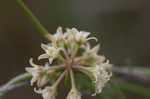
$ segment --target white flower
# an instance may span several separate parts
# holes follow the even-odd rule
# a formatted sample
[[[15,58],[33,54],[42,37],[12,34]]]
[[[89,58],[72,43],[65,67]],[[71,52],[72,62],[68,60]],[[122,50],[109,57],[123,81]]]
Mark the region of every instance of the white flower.
[[[89,43],[87,43],[87,44],[82,46],[83,49],[85,49],[85,53],[89,54],[91,56],[97,56],[98,54],[99,48],[100,50],[100,45],[99,44],[97,45],[93,48],[92,49]]]
[[[77,32],[75,36],[75,39],[79,42],[85,42],[86,41],[88,36],[89,36],[90,33],[88,32],[80,31],[82,32]]]
[[[30,64],[34,67],[27,67],[26,70],[27,71],[32,74],[33,78],[32,76],[31,83],[32,86],[36,81],[37,83],[37,84],[39,87],[45,85],[49,80],[49,75],[46,73],[47,71],[46,67],[40,66],[33,63],[33,59],[31,57],[30,62]],[[47,72],[50,73],[50,72],[51,71]]]
[[[95,94],[100,93],[101,93],[101,92],[105,85],[110,79],[111,75],[112,76],[111,72],[110,74],[104,70],[101,70],[99,74],[99,77],[98,75],[95,81],[94,80],[94,85],[96,90]]]
[[[41,55],[37,58],[40,60],[41,59],[48,58],[50,63],[51,64],[54,59],[58,56],[60,49],[61,48],[57,48],[53,46],[49,45],[41,44],[41,47],[45,52],[46,53]]]
[[[100,46],[99,44],[97,45],[93,48],[91,48],[89,43],[87,43],[87,44],[82,46],[81,49],[82,47],[85,51],[83,54],[82,58],[84,62],[85,61],[87,63],[97,64],[101,63],[105,61],[105,57],[104,56],[98,55],[98,53]]]
[[[73,28],[71,29],[67,28],[66,33],[64,33],[64,37],[66,42],[74,42],[81,43],[81,44],[85,43],[89,40],[93,39],[98,40],[94,37],[89,37],[89,38],[87,37],[91,34],[88,32],[83,31],[79,31],[75,28]]]
[[[73,33],[71,29],[67,28],[66,31],[63,36],[64,38],[65,43],[70,43],[74,42],[74,37]]]
[[[79,91],[77,89],[73,88],[72,88],[67,97],[67,99],[81,99],[81,95]]]
[[[98,40],[94,37],[89,37],[89,38],[87,37],[91,34],[88,32],[83,31],[79,31],[75,28],[72,28],[73,35],[75,36],[75,39],[77,42],[84,43],[91,39],[95,39],[96,41]]]
[[[53,42],[57,43],[57,41],[62,40],[64,39],[63,34],[62,28],[60,27],[58,27],[56,33],[54,35],[48,34],[48,38]]]
[[[94,68],[90,70],[93,74],[94,78],[93,82],[96,90],[95,94],[98,93],[100,93],[103,88],[106,82],[107,83],[109,81],[111,76],[112,76],[111,71],[110,73],[106,70],[109,69],[111,67],[111,63],[110,65],[108,60],[106,63],[102,63],[97,65],[91,68]]]
[[[65,31],[64,34],[61,27],[59,27],[56,32],[56,33],[52,35],[50,34],[47,35],[47,38],[51,40],[51,42],[47,44],[41,44],[41,48],[44,50],[44,54],[43,54],[38,57],[39,61],[41,59],[48,59],[48,64],[47,64],[43,66],[34,64],[32,59],[30,59],[30,64],[34,67],[27,67],[26,69],[33,77],[31,80],[31,85],[33,85],[33,83],[36,83],[38,88],[44,88],[42,89],[36,90],[34,91],[38,93],[43,95],[43,99],[55,99],[56,95],[56,88],[61,82],[65,76],[67,72],[69,76],[70,76],[72,88],[68,94],[66,99],[81,99],[81,95],[80,93],[75,86],[76,86],[74,74],[77,73],[74,69],[76,69],[86,74],[93,81],[92,83],[95,88],[95,93],[94,95],[101,92],[104,86],[109,80],[112,74],[108,70],[111,66],[107,60],[105,63],[105,57],[103,56],[98,54],[99,48],[100,50],[100,46],[99,44],[93,47],[89,46],[92,45],[88,41],[92,39],[98,40],[94,37],[88,37],[91,33],[83,31],[79,31],[75,28],[70,29],[66,29],[66,33]],[[55,62],[55,67],[54,65],[50,67],[49,65],[52,64],[53,60],[57,60]],[[49,84],[53,84],[50,87]],[[49,82],[51,79],[51,83]]]
[[[54,87],[48,87],[50,86],[46,87],[42,90],[41,89],[37,90],[35,88],[35,92],[39,94],[42,94],[43,99],[55,99],[56,95],[56,88]]]

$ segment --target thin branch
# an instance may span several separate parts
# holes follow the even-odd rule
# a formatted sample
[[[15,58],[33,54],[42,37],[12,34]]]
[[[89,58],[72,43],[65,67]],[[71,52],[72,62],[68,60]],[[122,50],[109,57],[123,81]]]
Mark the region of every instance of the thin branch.
[[[117,73],[125,75],[126,77],[134,79],[144,83],[150,83],[150,77],[149,76],[144,74],[143,72],[143,74],[141,73],[135,72],[134,68],[135,70],[136,68],[137,67],[133,68],[132,67],[128,68],[130,67],[125,67],[113,66],[111,69],[111,71]]]
[[[66,59],[69,60],[70,59],[67,51],[64,47],[62,50],[64,53]]]
[[[76,65],[75,66],[71,66],[76,69],[77,69],[84,74],[89,76],[91,79],[91,77],[90,73],[86,70],[85,71],[85,67]]]
[[[65,67],[64,63],[63,65],[61,65],[49,66],[47,69],[51,70],[56,69],[64,69]]]
[[[26,85],[29,84],[29,81],[24,81],[26,82],[17,83],[17,84],[6,87],[4,87],[0,89],[0,93],[8,92],[15,89]]]
[[[48,36],[47,37],[48,33],[48,32],[44,27],[43,25],[42,27],[42,25],[39,21],[28,8],[23,2],[23,0],[12,0],[16,5],[16,6],[20,7],[19,8],[27,17],[32,23],[35,27],[41,34],[44,38],[46,38],[47,41],[49,41]]]
[[[32,75],[28,73],[24,73],[22,74],[17,76],[13,78],[5,84],[0,87],[0,90],[2,88],[6,88],[10,86],[15,85],[19,83],[24,82],[31,79],[32,77]],[[4,96],[7,92],[3,92],[5,93],[0,93],[0,99]]]
[[[64,77],[67,72],[67,70],[65,70],[59,77],[56,81],[52,86],[56,87]]]
[[[85,66],[77,65],[73,65],[72,67],[77,69],[81,69],[86,70],[86,67]]]
[[[74,44],[71,48],[71,54],[70,52],[71,56],[71,58],[72,60],[75,56],[75,47]]]
[[[71,78],[72,88],[76,88],[75,81],[74,74],[72,70],[72,69],[69,70]]]

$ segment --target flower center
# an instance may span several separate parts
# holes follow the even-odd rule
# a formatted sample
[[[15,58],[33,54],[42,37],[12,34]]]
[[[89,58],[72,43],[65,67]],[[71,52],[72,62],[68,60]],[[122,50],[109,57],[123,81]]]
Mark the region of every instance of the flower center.
[[[68,70],[72,68],[72,63],[73,65],[72,61],[68,60],[66,60],[65,65]]]
[[[53,50],[52,49],[48,51],[50,52],[48,53],[53,54]]]
[[[49,55],[52,56],[56,54],[56,49],[52,47],[49,47],[47,51],[45,52]]]

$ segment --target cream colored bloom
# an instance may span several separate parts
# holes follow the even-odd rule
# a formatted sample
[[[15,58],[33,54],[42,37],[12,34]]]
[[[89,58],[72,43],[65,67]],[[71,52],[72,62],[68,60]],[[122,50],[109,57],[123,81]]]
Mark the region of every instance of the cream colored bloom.
[[[111,75],[112,76],[111,72],[110,74],[104,70],[101,70],[99,74],[99,77],[98,75],[95,82],[94,80],[94,85],[96,90],[95,93],[95,94],[100,93],[101,93],[101,92],[105,85],[110,79]]]
[[[54,59],[58,56],[60,49],[61,48],[57,48],[53,46],[44,44],[41,44],[41,48],[45,51],[45,54],[40,55],[38,58],[39,60],[42,59],[48,58],[50,63],[51,64]]]
[[[36,81],[37,83],[37,84],[39,87],[45,85],[49,80],[49,75],[45,72],[47,72],[47,68],[39,65],[37,65],[33,63],[33,59],[31,57],[30,62],[30,64],[34,67],[27,67],[26,70],[27,72],[31,73],[33,77],[32,77],[31,81],[31,85],[33,85]]]
[[[66,99],[81,99],[81,95],[80,92],[74,87],[76,86],[74,74],[77,73],[74,69],[79,70],[79,71],[84,73],[91,78],[93,82],[91,83],[94,85],[95,89],[95,93],[94,95],[101,92],[104,86],[109,80],[111,76],[111,72],[108,70],[111,66],[107,60],[105,63],[105,59],[106,60],[104,56],[98,54],[99,48],[100,50],[100,46],[99,44],[93,47],[89,46],[92,45],[88,41],[92,39],[98,40],[94,37],[88,37],[91,33],[83,31],[79,31],[75,28],[69,29],[67,28],[64,34],[61,27],[59,27],[56,32],[56,33],[52,35],[50,34],[47,35],[51,42],[47,44],[41,44],[41,48],[45,51],[45,53],[39,56],[38,59],[48,59],[48,66],[47,64],[43,66],[38,65],[34,64],[32,59],[30,60],[30,64],[34,67],[27,67],[26,70],[27,71],[32,74],[33,78],[31,80],[31,85],[33,85],[33,83],[37,83],[38,88],[43,88],[44,86],[44,89],[35,90],[36,93],[42,94],[43,98],[46,99],[55,99],[56,95],[56,87],[61,83],[67,72],[68,77],[70,77],[71,81],[72,88],[68,94]],[[52,87],[49,86],[49,80],[51,80]],[[50,67],[49,65],[51,64],[56,64]],[[57,60],[54,63],[53,60]]]
[[[87,43],[87,44],[82,46],[81,49],[82,47],[85,51],[83,54],[82,59],[85,60],[86,63],[90,63],[95,64],[101,63],[105,61],[105,57],[100,55],[98,55],[98,53],[100,46],[99,44],[97,45],[93,48],[91,48],[89,43]]]
[[[72,32],[76,41],[82,43],[84,43],[91,39],[93,39],[98,40],[94,37],[89,37],[89,38],[87,37],[91,34],[88,32],[83,31],[79,31],[75,28],[72,28]]]
[[[57,41],[62,40],[64,39],[63,34],[62,28],[60,27],[58,27],[56,33],[54,35],[48,34],[48,38],[53,42],[57,43]]]
[[[77,89],[73,88],[72,88],[67,97],[67,99],[81,99],[81,95],[79,91]]]
[[[86,41],[88,36],[89,36],[90,33],[88,32],[80,31],[82,32],[77,32],[75,36],[75,39],[79,42],[85,42]]]
[[[55,99],[56,95],[56,88],[54,87],[48,87],[50,86],[46,87],[42,90],[41,89],[37,90],[35,88],[35,92],[39,94],[42,94],[43,99]]]
[[[96,66],[92,67],[92,69],[90,70],[92,73],[94,78],[93,83],[95,87],[96,91],[95,94],[98,93],[100,93],[103,88],[106,82],[107,83],[109,81],[111,76],[113,75],[106,70],[109,69],[111,67],[111,63],[110,65],[108,60],[106,63],[97,64]]]
[[[67,28],[66,32],[64,33],[64,37],[67,43],[68,42],[74,42],[81,43],[81,44],[85,43],[89,40],[93,39],[98,40],[94,37],[89,37],[89,38],[87,37],[91,34],[88,32],[83,31],[79,31],[75,28],[70,29],[68,28]]]
[[[66,31],[63,36],[64,38],[65,43],[70,43],[74,42],[74,38],[73,31],[71,29],[67,28]]]

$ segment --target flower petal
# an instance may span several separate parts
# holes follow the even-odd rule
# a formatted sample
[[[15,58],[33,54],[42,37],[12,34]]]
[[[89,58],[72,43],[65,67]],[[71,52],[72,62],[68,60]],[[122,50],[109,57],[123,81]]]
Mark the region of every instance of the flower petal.
[[[31,80],[31,86],[33,86],[33,85],[37,80],[38,82],[38,80],[40,76],[41,75],[37,75],[37,76],[34,77],[33,75],[33,78]]]
[[[40,89],[38,90],[34,89],[35,92],[39,94],[42,94],[43,98],[44,99],[55,99],[56,95],[56,89],[53,87],[45,87],[44,89]]]
[[[63,27],[58,27],[57,29],[57,33],[63,34],[61,33],[63,33],[62,28]]]
[[[91,40],[95,40],[97,43],[98,39],[95,37],[91,37],[87,38],[87,41]]]
[[[79,91],[75,88],[72,88],[68,95],[67,94],[67,99],[81,99],[81,95]]]
[[[93,48],[91,49],[90,53],[94,54],[95,52],[95,54],[99,51],[100,45],[99,44],[97,45]]]
[[[49,55],[47,54],[43,54],[39,56],[38,59],[39,60],[47,58],[49,58]]]
[[[49,58],[49,63],[52,64],[53,58]]]
[[[30,58],[29,63],[32,65],[30,66],[37,67],[40,65],[38,65],[33,62],[33,58]]]
[[[44,50],[48,50],[48,45],[42,43],[41,46],[42,49]]]

